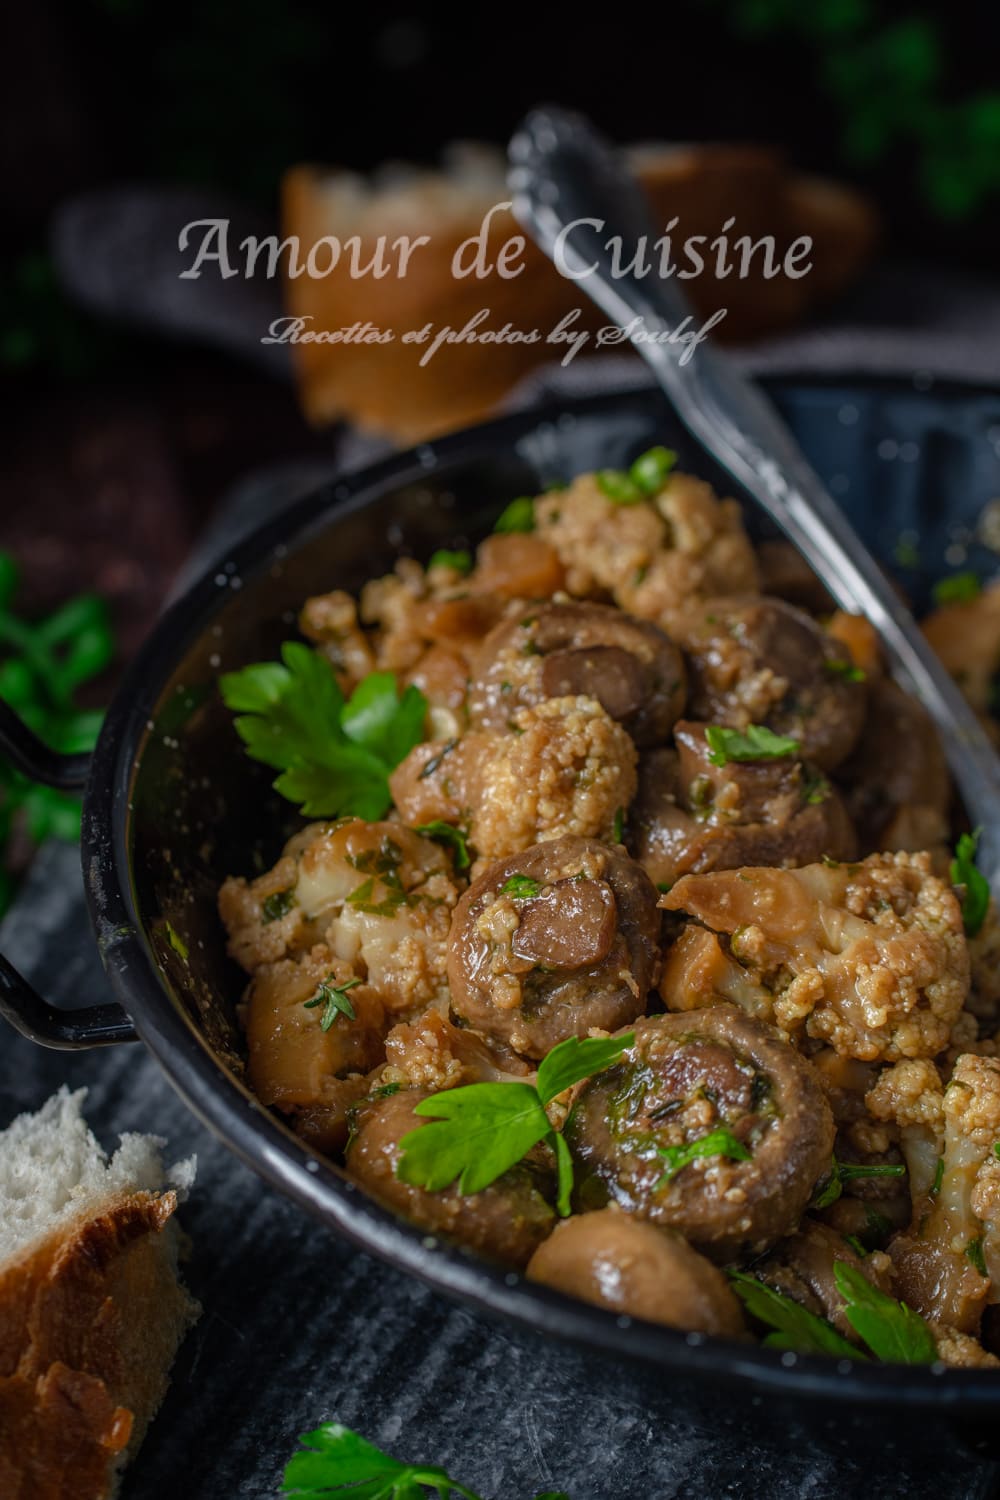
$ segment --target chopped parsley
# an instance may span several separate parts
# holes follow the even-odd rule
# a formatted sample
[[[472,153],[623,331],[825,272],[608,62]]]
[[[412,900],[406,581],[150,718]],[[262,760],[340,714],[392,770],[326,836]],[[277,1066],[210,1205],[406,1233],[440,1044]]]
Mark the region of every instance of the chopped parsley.
[[[166,921],[164,929],[169,945],[185,963],[189,958],[189,951],[188,946],[169,921]]]
[[[965,1256],[981,1276],[987,1277],[988,1273],[985,1259],[982,1235],[970,1240],[965,1249]]]
[[[677,453],[662,446],[655,446],[639,456],[627,470],[603,469],[596,472],[595,479],[598,487],[604,495],[618,505],[632,505],[654,496],[662,489],[667,477],[677,462]]]
[[[272,894],[264,899],[261,908],[262,918],[265,925],[284,917],[296,904],[293,890],[289,888]]]
[[[533,531],[535,526],[534,501],[529,497],[518,497],[510,502],[501,513],[494,526],[494,533],[528,533]]]
[[[432,1465],[402,1463],[339,1422],[329,1422],[298,1437],[299,1448],[285,1467],[281,1494],[307,1500],[342,1496],[349,1500],[420,1500],[431,1494],[442,1500],[456,1494],[463,1500],[482,1500],[481,1496],[451,1477],[444,1468]],[[548,1491],[534,1500],[570,1500],[565,1493]]]
[[[521,874],[514,874],[508,878],[500,889],[499,895],[508,895],[517,900],[529,900],[538,896],[543,888],[543,884],[534,878]]]
[[[473,1194],[483,1190],[520,1161],[538,1144],[545,1141],[555,1153],[558,1173],[557,1210],[563,1218],[569,1215],[574,1169],[565,1139],[550,1123],[544,1107],[570,1086],[614,1064],[634,1041],[634,1032],[616,1039],[571,1038],[554,1047],[540,1065],[535,1085],[518,1082],[473,1084],[436,1093],[415,1106],[415,1113],[431,1120],[403,1137],[395,1174],[401,1181],[437,1192],[457,1181],[460,1194]]]
[[[623,807],[620,806],[616,808],[614,815],[612,831],[614,842],[620,844],[623,838],[625,812]]]
[[[814,1209],[821,1209],[830,1206],[841,1197],[844,1183],[853,1180],[887,1177],[899,1177],[905,1175],[906,1167],[902,1164],[867,1164],[841,1163],[833,1156],[829,1173],[821,1180],[821,1184],[809,1205]]]
[[[866,681],[866,674],[865,670],[848,659],[826,659],[825,664],[825,670],[832,675],[837,676],[850,683],[860,683]]]
[[[721,767],[730,762],[743,762],[761,759],[772,759],[798,756],[800,748],[799,741],[791,737],[776,734],[765,726],[750,724],[745,732],[717,725],[708,725],[704,734],[710,751],[708,758],[713,765]]]
[[[446,568],[465,576],[471,572],[473,567],[473,559],[471,553],[466,550],[457,550],[439,549],[431,557],[427,565],[428,569]]]
[[[438,770],[444,759],[457,745],[457,739],[450,739],[444,743],[441,749],[430,757],[420,771],[416,779],[420,780],[428,778]]]
[[[329,1030],[340,1015],[344,1015],[348,1020],[356,1019],[355,1011],[346,993],[363,982],[356,976],[339,985],[335,984],[332,976],[321,982],[314,996],[303,1003],[305,1007],[310,1009],[325,1006],[320,1022],[321,1029],[325,1032]]]
[[[940,580],[932,589],[934,601],[939,606],[950,604],[970,602],[979,596],[982,591],[982,582],[975,572],[968,570],[951,575]]]
[[[939,1193],[943,1178],[944,1172],[944,1157],[939,1157],[937,1161],[933,1180],[929,1191],[932,1197],[936,1197]]]
[[[595,480],[600,492],[617,505],[626,506],[639,503],[646,498],[646,493],[631,477],[627,471],[611,469],[604,469],[596,471]]]
[[[451,850],[455,869],[460,873],[469,869],[471,861],[466,832],[459,828],[438,819],[428,824],[417,827],[415,831],[419,834],[429,838]]]
[[[371,821],[382,818],[391,805],[387,776],[422,739],[428,700],[413,684],[400,693],[395,674],[375,671],[361,681],[346,701],[327,658],[302,643],[289,641],[281,647],[281,661],[257,663],[221,677],[220,687],[225,704],[238,715],[234,725],[250,756],[280,771],[273,787],[310,817],[336,817],[351,813]]]
[[[751,1159],[751,1152],[726,1127],[719,1127],[700,1138],[685,1144],[658,1148],[657,1154],[667,1163],[665,1170],[654,1186],[659,1188],[668,1184],[688,1165],[698,1158],[720,1156],[730,1160],[742,1161]]]
[[[965,833],[960,836],[950,868],[950,878],[953,885],[964,888],[964,893],[961,904],[964,928],[967,936],[975,937],[982,928],[989,906],[991,893],[988,881],[975,864],[980,833],[978,829],[971,834]]]

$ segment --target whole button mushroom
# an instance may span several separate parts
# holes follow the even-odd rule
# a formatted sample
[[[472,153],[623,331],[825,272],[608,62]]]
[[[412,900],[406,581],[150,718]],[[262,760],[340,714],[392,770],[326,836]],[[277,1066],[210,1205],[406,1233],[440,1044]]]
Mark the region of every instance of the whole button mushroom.
[[[611,606],[579,602],[558,602],[526,607],[524,613],[493,628],[474,659],[469,699],[470,718],[476,727],[503,729],[509,725],[513,709],[549,698],[585,696],[597,699],[611,717],[620,722],[639,746],[663,743],[683,709],[687,677],[680,651],[660,629],[650,622],[638,620]]]
[[[781,600],[754,596],[709,599],[692,608],[675,633],[685,652],[690,680],[688,715],[693,720],[743,729],[754,723],[798,740],[800,757],[827,771],[839,765],[854,748],[861,733],[867,702],[866,682],[857,680],[843,646],[822,630],[808,614]]]
[[[768,1025],[744,1014],[736,1005],[722,1004],[691,1012],[648,1017],[635,1023],[635,1041],[618,1063],[582,1084],[565,1127],[565,1137],[577,1164],[578,1198],[590,1207],[611,1201],[655,1224],[679,1231],[696,1248],[719,1264],[761,1253],[796,1228],[820,1176],[828,1170],[835,1137],[831,1111],[813,1067]]]
[[[455,909],[449,938],[448,977],[454,1012],[482,1033],[503,1042],[525,1056],[539,1059],[566,1038],[619,1027],[641,1014],[657,972],[660,918],[656,908],[658,893],[646,874],[626,855],[594,840],[566,837],[541,844],[492,866],[467,889]]]
[[[557,1225],[552,1235],[536,1250],[526,1269],[528,1278],[613,1311],[682,1330],[739,1338],[745,1335],[742,1311],[723,1273],[673,1231],[662,1229],[632,1215],[611,1208],[572,1216]]]

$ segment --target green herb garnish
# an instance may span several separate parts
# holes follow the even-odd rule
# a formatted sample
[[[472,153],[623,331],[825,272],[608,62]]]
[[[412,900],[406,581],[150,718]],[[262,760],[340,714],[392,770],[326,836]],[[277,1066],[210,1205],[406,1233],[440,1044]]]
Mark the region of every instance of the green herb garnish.
[[[978,829],[971,834],[965,833],[960,836],[950,868],[950,879],[953,885],[964,887],[964,895],[962,901],[962,914],[966,936],[975,937],[981,929],[989,907],[991,893],[988,881],[975,865],[980,833]]]
[[[285,1467],[281,1493],[306,1500],[343,1495],[346,1500],[421,1500],[430,1491],[440,1500],[456,1495],[463,1500],[483,1500],[480,1495],[451,1478],[443,1467],[420,1464],[404,1464],[340,1423],[330,1422],[299,1436],[300,1448]],[[565,1493],[547,1492],[534,1500],[570,1500]]]
[[[808,1354],[825,1354],[864,1362],[868,1357],[839,1333],[830,1323],[809,1311],[793,1299],[743,1272],[729,1272],[731,1283],[751,1316],[772,1329],[762,1340],[765,1347]]]
[[[461,873],[470,868],[471,858],[467,841],[467,833],[461,829],[439,819],[415,828],[417,833],[443,845],[451,850],[455,869]]]
[[[834,1264],[834,1277],[837,1290],[845,1303],[844,1314],[850,1325],[877,1358],[887,1362],[910,1364],[930,1364],[937,1360],[937,1347],[930,1329],[917,1312],[873,1286],[859,1269],[837,1260]]]
[[[187,962],[189,958],[189,950],[187,945],[168,920],[165,924],[165,932],[169,945],[173,950],[183,961]]]
[[[658,1148],[657,1154],[668,1163],[665,1170],[653,1187],[657,1189],[669,1183],[690,1163],[699,1158],[717,1156],[740,1161],[751,1159],[751,1152],[726,1127],[720,1127],[700,1138],[685,1144]]]
[[[600,491],[616,505],[625,506],[636,504],[647,498],[645,492],[626,471],[611,469],[602,469],[595,472],[595,481]]]
[[[965,1248],[965,1256],[981,1276],[987,1277],[988,1273],[985,1258],[983,1240],[982,1236],[978,1236],[970,1241]]]
[[[840,1163],[837,1158],[833,1156],[829,1173],[823,1180],[809,1206],[814,1209],[821,1209],[830,1206],[841,1197],[844,1183],[851,1180],[884,1177],[899,1177],[905,1175],[906,1167],[902,1164],[870,1164]]]
[[[625,812],[623,807],[619,806],[616,809],[614,814],[612,832],[614,842],[620,844],[623,838]]]
[[[675,451],[660,445],[647,450],[635,460],[628,471],[630,479],[646,495],[652,497],[662,489],[667,477],[676,464],[678,455]]]
[[[332,976],[320,983],[315,995],[303,1003],[306,1008],[325,1007],[320,1022],[321,1029],[325,1032],[331,1028],[340,1014],[351,1020],[357,1019],[351,1002],[347,998],[347,992],[363,982],[357,977],[352,978],[339,985],[335,984]]]
[[[273,893],[264,899],[261,906],[262,920],[265,925],[282,918],[289,913],[296,903],[293,889],[288,889]]]
[[[714,765],[722,767],[729,762],[743,762],[761,759],[771,759],[798,756],[800,748],[799,741],[794,738],[776,734],[765,726],[750,724],[745,732],[716,725],[708,725],[705,730],[705,736],[710,752],[708,759]]]
[[[500,889],[499,895],[509,895],[516,900],[528,900],[533,899],[539,895],[543,888],[543,884],[534,878],[521,874],[515,874],[508,878]]]
[[[351,813],[371,821],[379,820],[391,806],[387,776],[422,738],[428,700],[413,684],[400,694],[394,673],[370,673],[345,701],[327,658],[299,642],[286,642],[281,649],[282,662],[257,663],[219,679],[225,705],[238,714],[234,724],[251,757],[281,771],[274,788],[310,817],[336,817]]]
[[[938,1195],[942,1183],[944,1172],[944,1156],[938,1158],[935,1168],[934,1177],[930,1189],[930,1196],[935,1197]]]
[[[571,1038],[553,1048],[540,1065],[535,1086],[524,1083],[479,1083],[440,1092],[416,1105],[414,1112],[432,1121],[403,1136],[396,1174],[402,1181],[436,1192],[457,1181],[461,1194],[480,1193],[543,1140],[555,1151],[558,1171],[557,1210],[562,1217],[569,1215],[573,1178],[572,1161],[563,1135],[553,1129],[544,1107],[570,1086],[612,1065],[634,1041],[634,1032],[624,1037],[605,1040]]]
[[[427,565],[428,570],[436,568],[447,568],[464,576],[469,574],[473,567],[473,559],[471,553],[466,550],[457,550],[439,549],[433,553]]]
[[[837,676],[848,682],[858,683],[866,681],[866,673],[863,668],[848,660],[834,659],[827,659],[824,664],[826,671],[832,675]]]
[[[518,497],[510,502],[501,513],[494,526],[494,533],[531,533],[535,528],[534,501],[529,497]]]
[[[934,602],[938,605],[969,602],[978,597],[982,591],[982,584],[978,575],[972,571],[963,571],[941,579],[932,589]]]

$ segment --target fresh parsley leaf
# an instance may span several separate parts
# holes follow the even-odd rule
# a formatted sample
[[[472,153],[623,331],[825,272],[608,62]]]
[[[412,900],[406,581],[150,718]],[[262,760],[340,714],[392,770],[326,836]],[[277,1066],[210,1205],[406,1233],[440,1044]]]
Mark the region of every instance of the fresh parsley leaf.
[[[631,1032],[621,1037],[603,1038],[569,1038],[552,1049],[541,1063],[538,1071],[536,1088],[542,1103],[546,1104],[572,1085],[613,1065],[634,1042],[635,1034]]]
[[[965,833],[960,836],[950,868],[950,878],[953,885],[964,887],[962,914],[966,936],[975,937],[981,929],[989,907],[991,893],[988,880],[978,869],[975,863],[980,833],[978,829],[971,834]]]
[[[533,499],[529,497],[518,497],[510,502],[501,513],[494,526],[494,533],[526,533],[534,530],[535,524]]]
[[[432,1120],[401,1138],[402,1153],[395,1172],[401,1180],[436,1192],[457,1181],[461,1194],[479,1193],[512,1167],[552,1131],[535,1087],[521,1082],[498,1083],[483,1082],[438,1092],[417,1105],[414,1112]]]
[[[939,606],[947,604],[969,602],[978,597],[982,590],[982,584],[978,575],[971,570],[957,573],[944,578],[934,585],[933,592],[934,602]]]
[[[825,668],[828,673],[840,677],[847,682],[856,683],[864,682],[866,678],[865,670],[848,659],[826,659]]]
[[[979,1274],[986,1278],[988,1274],[984,1252],[983,1239],[981,1235],[970,1241],[965,1248],[965,1254],[967,1258]]]
[[[832,790],[829,780],[821,773],[808,766],[803,768],[802,791],[802,796],[806,805],[820,805],[830,797]]]
[[[290,888],[285,890],[273,893],[264,899],[261,908],[263,925],[266,925],[287,915],[295,905],[294,891]]]
[[[611,1065],[634,1040],[634,1032],[620,1038],[571,1038],[555,1047],[540,1064],[536,1086],[518,1082],[473,1084],[437,1093],[415,1106],[415,1113],[431,1120],[403,1137],[396,1173],[400,1180],[438,1192],[456,1182],[462,1195],[482,1191],[544,1140],[555,1152],[558,1171],[558,1211],[563,1217],[569,1213],[572,1184],[572,1164],[566,1143],[550,1124],[544,1106],[569,1086]]]
[[[994,1142],[993,1151],[994,1156],[1000,1159],[1000,1142]],[[943,1158],[940,1164],[943,1170]]]
[[[710,752],[708,759],[713,765],[723,766],[729,762],[740,762],[798,756],[800,747],[797,739],[777,734],[764,726],[750,724],[745,732],[716,725],[706,726],[705,736]]]
[[[878,1359],[888,1362],[908,1364],[929,1364],[937,1360],[937,1346],[930,1329],[917,1312],[874,1287],[859,1269],[841,1261],[834,1261],[834,1277],[837,1290],[845,1303],[844,1314],[851,1326]]]
[[[726,1127],[719,1127],[700,1138],[685,1144],[658,1148],[658,1154],[668,1163],[665,1170],[654,1186],[658,1188],[667,1185],[691,1162],[701,1157],[721,1156],[731,1160],[751,1160],[751,1152]]]
[[[763,1346],[809,1354],[825,1354],[864,1362],[867,1356],[847,1340],[825,1320],[812,1313],[788,1296],[761,1282],[747,1273],[730,1271],[729,1276],[734,1290],[741,1299],[750,1315],[773,1330],[763,1338]]]
[[[597,486],[602,493],[615,504],[625,506],[639,503],[646,498],[646,493],[629,473],[621,470],[603,469],[596,472],[595,479]]]
[[[250,756],[280,771],[273,787],[310,817],[336,817],[350,813],[372,821],[381,818],[391,805],[387,776],[422,737],[427,701],[413,684],[400,695],[394,674],[374,672],[360,682],[346,703],[327,658],[299,642],[285,642],[281,649],[282,661],[258,663],[221,677],[220,687],[225,704],[236,713],[235,727]]]
[[[624,818],[625,816],[624,807],[618,806],[614,813],[612,834],[614,842],[618,844],[622,842],[624,830]]]
[[[186,943],[168,920],[164,928],[169,945],[185,963],[189,958],[189,949]]]
[[[466,550],[458,550],[438,549],[431,557],[427,565],[428,569],[439,568],[447,568],[464,576],[472,572],[473,562],[471,553]]]
[[[516,900],[529,900],[538,896],[543,888],[543,884],[534,878],[521,874],[515,874],[508,878],[501,888],[499,894],[504,895],[509,895]]]
[[[651,497],[655,495],[662,489],[667,477],[676,464],[678,455],[675,451],[660,445],[651,448],[639,456],[630,467],[628,476],[644,495]]]
[[[459,873],[469,869],[471,861],[466,832],[439,819],[418,827],[414,830],[419,834],[429,838],[451,849],[455,868]]]
[[[326,1007],[320,1021],[321,1029],[326,1033],[341,1014],[351,1020],[357,1019],[351,1002],[347,999],[347,992],[363,982],[355,976],[340,985],[334,984],[332,976],[320,983],[315,995],[303,1003],[306,1008]]]
[[[403,1464],[340,1423],[330,1422],[298,1437],[301,1448],[287,1464],[283,1477],[282,1494],[301,1497],[328,1497],[341,1493],[349,1500],[423,1500],[427,1490],[432,1490],[442,1500],[456,1494],[467,1500],[481,1500],[480,1496],[452,1479],[442,1467]]]

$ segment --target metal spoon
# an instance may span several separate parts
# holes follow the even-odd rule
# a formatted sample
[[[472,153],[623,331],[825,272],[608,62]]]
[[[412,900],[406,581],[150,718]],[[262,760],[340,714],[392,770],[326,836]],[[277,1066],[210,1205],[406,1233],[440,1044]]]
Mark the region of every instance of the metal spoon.
[[[620,236],[626,265],[644,234],[650,246],[656,237],[642,193],[622,159],[583,117],[548,106],[529,113],[510,142],[508,181],[516,217],[543,251],[625,331],[649,365],[678,416],[699,443],[749,492],[796,546],[842,609],[866,616],[879,633],[894,677],[923,703],[938,727],[947,759],[973,825],[981,829],[978,864],[993,884],[1000,880],[1000,761],[975,714],[925,641],[919,627],[808,462],[771,403],[721,352],[704,342],[682,363],[686,345],[636,337],[695,326],[696,318],[675,278],[614,274],[609,239]]]

